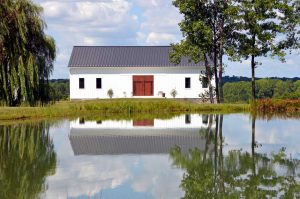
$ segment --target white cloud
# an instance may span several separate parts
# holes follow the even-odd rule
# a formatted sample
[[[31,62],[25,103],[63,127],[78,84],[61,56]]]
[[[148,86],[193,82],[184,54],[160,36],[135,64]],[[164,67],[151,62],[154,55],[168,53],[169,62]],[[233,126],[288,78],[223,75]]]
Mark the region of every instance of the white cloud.
[[[48,27],[47,32],[55,38],[59,51],[55,67],[53,78],[68,78],[68,73],[66,56],[70,57],[73,45],[168,45],[172,42],[180,41],[182,37],[178,24],[182,18],[177,9],[172,4],[172,0],[74,0],[34,0],[42,5],[44,9],[44,17]],[[258,67],[257,72],[257,76],[300,76],[299,69],[299,64],[300,58],[296,55],[288,56],[287,63],[281,63],[277,61],[273,61],[269,58],[261,58],[263,65]],[[228,66],[225,70],[225,75],[251,76],[250,67],[245,61],[243,64],[227,62]],[[266,60],[271,61],[267,64]]]
[[[134,3],[142,9],[140,28],[140,32],[138,36],[138,41],[140,44],[155,45],[168,45],[172,42],[176,42],[180,40],[181,34],[178,25],[182,18],[179,13],[177,9],[172,5],[172,1],[158,0],[152,0],[148,1],[140,0],[134,0]]]
[[[88,37],[84,37],[84,44],[87,45],[95,45],[95,40],[92,38]]]
[[[176,36],[171,34],[163,33],[150,32],[147,37],[146,42],[148,44],[153,45],[157,45],[165,43],[175,42],[176,40]]]
[[[86,1],[81,0],[73,1],[42,1],[38,1],[44,9],[44,17],[48,26],[47,32],[55,38],[59,50],[55,66],[53,77],[55,78],[68,77],[68,72],[67,65],[69,61],[65,59],[65,55],[68,55],[68,60],[71,55],[72,47],[76,45],[127,45],[125,44],[135,45],[137,40],[138,25],[137,21],[138,17],[129,11],[132,9],[132,4],[126,0]],[[64,56],[60,54],[64,52]]]

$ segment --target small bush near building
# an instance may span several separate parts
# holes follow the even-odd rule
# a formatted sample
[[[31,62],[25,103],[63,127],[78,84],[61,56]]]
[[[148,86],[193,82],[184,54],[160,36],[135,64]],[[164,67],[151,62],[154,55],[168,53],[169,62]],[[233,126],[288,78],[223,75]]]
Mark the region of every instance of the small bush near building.
[[[107,91],[107,95],[111,98],[113,97],[114,93],[112,89],[110,89]]]
[[[170,93],[173,98],[175,98],[177,96],[178,92],[177,93],[176,89],[172,89],[171,93]]]

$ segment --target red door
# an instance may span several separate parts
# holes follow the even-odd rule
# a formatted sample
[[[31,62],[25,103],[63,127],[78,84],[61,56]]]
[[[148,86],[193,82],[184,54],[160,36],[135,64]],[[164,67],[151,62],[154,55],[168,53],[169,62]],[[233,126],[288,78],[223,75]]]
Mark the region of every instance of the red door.
[[[135,82],[135,96],[143,96],[144,95],[143,90],[144,92],[144,83],[142,82]]]
[[[136,96],[153,96],[153,76],[133,76],[133,95]]]
[[[133,126],[154,126],[154,120],[153,119],[151,120],[133,120]]]

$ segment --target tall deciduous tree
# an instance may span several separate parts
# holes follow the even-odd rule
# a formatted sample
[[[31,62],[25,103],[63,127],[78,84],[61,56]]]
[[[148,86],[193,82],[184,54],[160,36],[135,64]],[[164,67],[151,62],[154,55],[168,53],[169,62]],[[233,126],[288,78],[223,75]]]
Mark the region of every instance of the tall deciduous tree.
[[[179,25],[183,34],[185,41],[194,48],[199,48],[205,56],[200,56],[203,62],[208,55],[211,61],[212,60],[213,70],[211,71],[214,76],[216,96],[217,102],[223,102],[222,82],[223,64],[223,56],[227,50],[231,48],[232,37],[231,33],[234,22],[230,16],[232,14],[236,14],[230,9],[233,1],[227,0],[198,0],[200,1],[188,0],[184,1],[178,0],[174,0],[173,3],[179,10],[181,14],[185,17]],[[186,42],[180,42],[177,46],[182,44]],[[193,51],[189,57],[193,57]],[[186,45],[182,46],[183,49]]]
[[[235,18],[235,21],[238,21],[238,25],[234,31],[237,36],[237,48],[232,51],[235,51],[238,58],[251,59],[252,91],[252,100],[256,99],[255,69],[258,65],[257,58],[264,56],[278,57],[282,61],[284,61],[284,57],[287,49],[296,48],[298,40],[296,32],[296,28],[299,23],[296,15],[297,11],[296,6],[296,1],[288,0],[238,0],[238,5],[235,6],[238,13]]]
[[[38,101],[45,102],[48,98],[48,81],[53,69],[53,62],[55,58],[56,52],[54,39],[44,33],[45,24],[41,17],[42,7],[35,4],[30,0],[0,0],[0,85],[0,100],[5,101],[8,105],[13,106],[22,103],[28,103],[33,105]]]

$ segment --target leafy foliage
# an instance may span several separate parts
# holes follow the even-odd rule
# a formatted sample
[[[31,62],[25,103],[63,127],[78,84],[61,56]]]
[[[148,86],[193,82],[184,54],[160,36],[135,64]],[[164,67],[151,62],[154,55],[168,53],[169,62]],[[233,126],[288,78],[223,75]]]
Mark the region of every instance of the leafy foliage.
[[[183,15],[183,19],[179,25],[183,35],[183,40],[179,43],[172,45],[173,51],[170,56],[172,61],[176,62],[180,61],[180,57],[185,56],[196,62],[205,61],[206,73],[210,83],[214,74],[216,95],[217,102],[223,102],[222,80],[223,64],[223,55],[227,55],[231,60],[240,61],[243,59],[251,59],[252,87],[251,93],[252,99],[256,99],[255,72],[255,68],[260,64],[256,61],[258,57],[266,56],[277,57],[283,62],[286,51],[299,48],[299,41],[300,5],[299,0],[217,0],[214,1],[202,0],[196,1],[192,0],[173,0],[174,6],[178,8],[180,13]]]
[[[273,79],[261,79],[256,81],[256,85],[257,97],[259,99],[300,99],[300,80],[295,82],[289,81],[285,81]],[[225,83],[224,88],[224,96],[225,102],[247,102],[251,100],[251,83],[242,81],[241,82],[237,82]]]
[[[0,100],[5,101],[6,104],[12,106],[18,105],[22,103],[28,103],[33,106],[37,101],[46,102],[49,97],[49,89],[48,80],[53,70],[53,62],[56,55],[56,51],[54,39],[44,33],[45,24],[41,17],[42,8],[29,0],[2,0],[0,4],[0,89]]]
[[[236,1],[239,3],[234,6],[237,11],[237,15],[233,18],[238,22],[233,31],[233,34],[236,35],[236,42],[229,55],[234,60],[239,60],[242,58],[247,60],[251,59],[251,65],[252,83],[251,87],[252,91],[252,99],[256,99],[255,73],[255,69],[259,64],[256,60],[257,57],[268,56],[277,57],[283,62],[286,53],[285,50],[295,48],[298,44],[297,26],[299,26],[299,22],[298,9],[299,9],[297,1],[289,0],[256,0],[254,1],[246,0],[244,1]]]
[[[208,79],[211,102],[213,104],[213,89],[211,85],[212,77],[214,75],[215,83],[215,88],[217,101],[219,102],[219,82],[222,76],[222,70],[223,66],[222,61],[222,57],[229,44],[227,46],[229,33],[231,32],[229,27],[232,21],[229,16],[229,12],[227,12],[227,8],[229,7],[230,1],[225,1],[221,0],[213,1],[201,0],[197,1],[191,0],[184,1],[178,0],[174,0],[173,3],[175,7],[177,7],[184,18],[179,25],[183,35],[183,40],[179,43],[172,45],[173,49],[171,56],[172,61],[178,62],[180,57],[183,56],[189,57],[193,61],[197,63],[201,61],[205,61],[205,75]],[[220,70],[219,77],[218,76],[218,65]]]
[[[51,80],[49,83],[50,91],[49,95],[49,99],[52,101],[67,100],[69,99],[70,88],[69,87],[69,81],[55,81]]]

